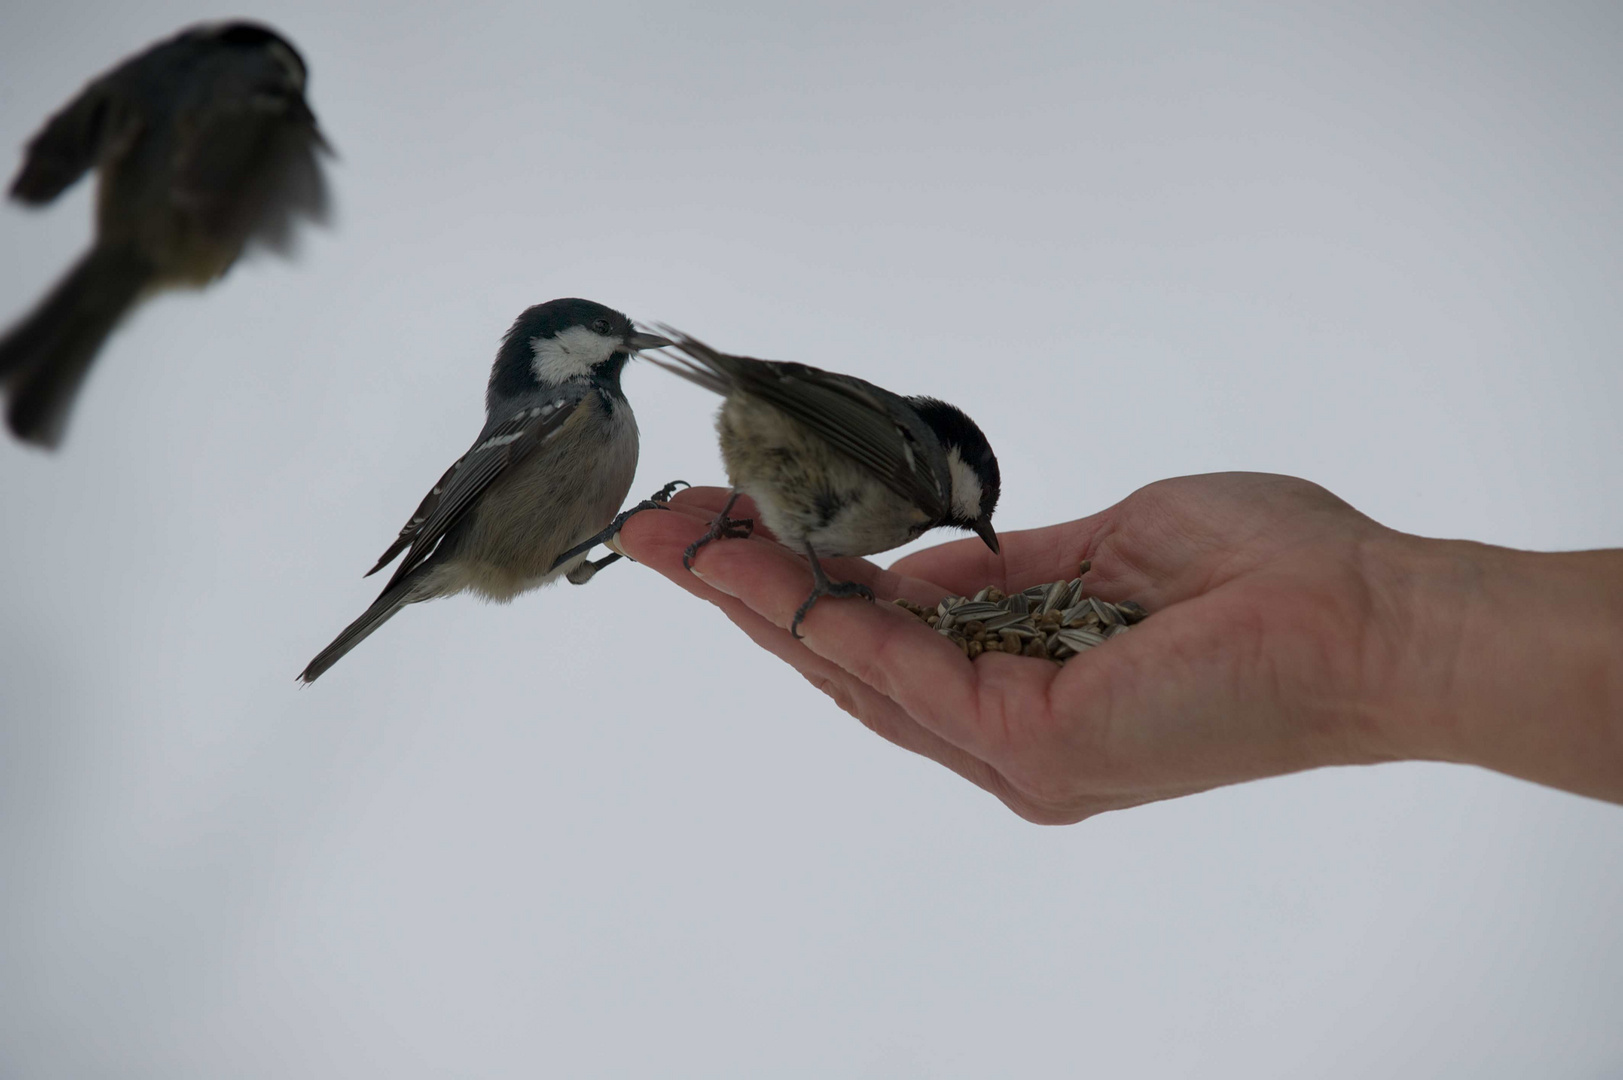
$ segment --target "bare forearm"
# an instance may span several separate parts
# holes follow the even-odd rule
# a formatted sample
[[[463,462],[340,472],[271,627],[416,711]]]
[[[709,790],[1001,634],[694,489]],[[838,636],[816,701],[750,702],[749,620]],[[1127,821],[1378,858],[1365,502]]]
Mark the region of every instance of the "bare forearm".
[[[1406,539],[1402,575],[1412,598],[1409,705],[1394,710],[1412,755],[1474,764],[1590,796],[1623,802],[1623,550],[1542,554],[1464,542]]]

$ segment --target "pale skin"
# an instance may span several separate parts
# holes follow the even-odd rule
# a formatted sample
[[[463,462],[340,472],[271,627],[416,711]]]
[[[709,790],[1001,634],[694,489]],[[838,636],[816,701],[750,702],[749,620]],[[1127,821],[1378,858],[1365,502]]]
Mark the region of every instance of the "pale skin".
[[[1000,533],[1000,556],[971,536],[907,556],[886,571],[862,559],[827,559],[830,576],[867,583],[881,601],[828,600],[814,608],[797,643],[786,628],[811,584],[806,562],[765,535],[709,544],[686,571],[681,556],[726,500],[722,488],[691,489],[672,500],[673,512],[632,517],[619,540],[627,554],[716,605],[758,644],[783,659],[872,730],[984,787],[1027,821],[1065,825],[1107,811],[1314,767],[1413,759],[1473,764],[1600,799],[1623,803],[1623,550],[1546,554],[1413,536],[1384,527],[1314,484],[1285,476],[1233,473],[1177,478],[1148,486],[1099,514],[1046,528]],[[899,597],[926,604],[993,585],[1008,590],[1074,577],[1083,558],[1091,560],[1086,590],[1108,600],[1136,600],[1153,614],[1133,630],[1060,666],[1045,660],[991,653],[973,660],[889,600]],[[733,516],[752,513],[745,499]]]

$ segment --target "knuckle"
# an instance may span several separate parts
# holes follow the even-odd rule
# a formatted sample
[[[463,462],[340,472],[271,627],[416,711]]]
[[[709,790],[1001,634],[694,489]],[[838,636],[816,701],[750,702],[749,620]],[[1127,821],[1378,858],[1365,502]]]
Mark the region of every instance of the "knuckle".
[[[1017,816],[1029,823],[1042,826],[1053,826],[1074,824],[1090,817],[1092,812],[1048,805],[1042,803],[1017,790],[1013,785],[1006,783],[993,793]]]
[[[831,699],[837,707],[860,720],[868,727],[873,728],[873,724],[859,712],[856,706],[855,698],[848,687],[839,679],[827,675],[817,674],[806,674],[806,680]]]

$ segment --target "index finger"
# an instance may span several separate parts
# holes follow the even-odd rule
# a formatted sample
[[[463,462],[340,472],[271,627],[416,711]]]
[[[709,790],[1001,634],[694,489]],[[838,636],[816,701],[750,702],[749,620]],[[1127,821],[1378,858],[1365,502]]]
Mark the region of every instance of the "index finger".
[[[1048,714],[1047,692],[1059,668],[1018,656],[986,655],[972,663],[961,650],[906,612],[888,604],[824,598],[802,622],[803,645],[892,700],[929,731],[995,767],[1009,754],[1009,735],[1024,719]],[[695,561],[696,571],[706,584],[736,598],[777,627],[787,628],[812,587],[806,560],[771,542],[719,541],[706,547]],[[624,543],[637,560],[679,581],[685,576],[681,552],[704,528],[691,518],[673,514],[644,514],[627,523]],[[925,584],[875,570],[869,577],[880,597]],[[830,569],[866,565],[856,561],[830,560]]]

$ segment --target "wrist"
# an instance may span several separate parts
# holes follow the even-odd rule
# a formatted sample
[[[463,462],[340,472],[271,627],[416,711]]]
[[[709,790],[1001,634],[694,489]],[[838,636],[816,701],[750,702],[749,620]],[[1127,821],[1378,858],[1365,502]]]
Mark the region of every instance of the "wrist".
[[[1587,795],[1623,801],[1623,551],[1535,553],[1461,541],[1432,540],[1398,534],[1388,546],[1387,572],[1399,598],[1401,657],[1381,712],[1392,756],[1466,762]]]

